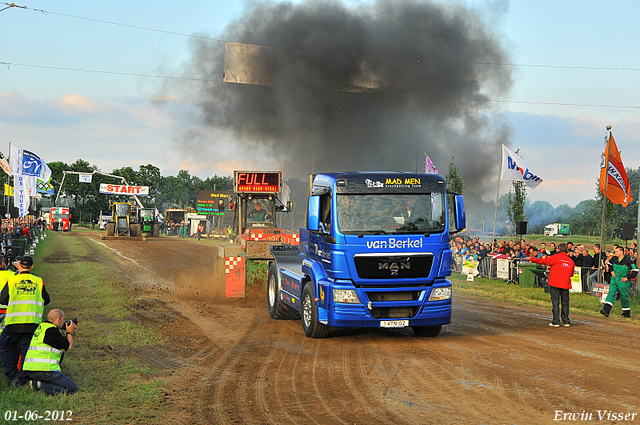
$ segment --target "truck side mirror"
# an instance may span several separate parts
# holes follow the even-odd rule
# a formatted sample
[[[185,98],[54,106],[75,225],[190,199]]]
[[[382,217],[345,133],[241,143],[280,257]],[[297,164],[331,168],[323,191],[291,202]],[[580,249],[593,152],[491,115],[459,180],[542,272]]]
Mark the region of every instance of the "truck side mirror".
[[[287,212],[291,212],[293,208],[293,202],[291,201],[287,201],[286,206],[286,210]]]
[[[320,215],[320,196],[309,196],[308,212],[307,223],[307,228],[311,231],[319,231]]]
[[[466,213],[464,204],[464,200],[462,195],[455,195],[454,201],[455,203],[455,213],[456,227],[456,231],[463,231],[466,227]]]

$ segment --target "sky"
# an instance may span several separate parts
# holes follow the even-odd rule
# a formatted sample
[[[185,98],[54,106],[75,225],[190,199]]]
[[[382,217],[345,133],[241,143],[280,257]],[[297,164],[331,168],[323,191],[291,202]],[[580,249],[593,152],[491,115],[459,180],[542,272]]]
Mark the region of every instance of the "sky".
[[[203,113],[194,102],[194,82],[167,77],[191,77],[203,74],[190,68],[199,37],[221,38],[233,22],[241,18],[254,2],[208,0],[178,3],[161,0],[136,2],[115,0],[108,2],[22,0],[18,5],[0,12],[0,151],[7,156],[9,143],[33,151],[47,161],[73,162],[82,158],[106,173],[125,166],[156,165],[164,175],[176,175],[182,168],[199,177],[230,175],[234,169],[273,170],[279,166],[264,146],[229,144],[228,150],[214,155],[202,145],[180,143],[187,132],[199,131],[196,117]],[[456,2],[478,14],[508,54],[509,64],[485,66],[509,68],[513,80],[510,91],[491,101],[484,112],[492,120],[500,121],[509,129],[508,146],[520,152],[530,169],[544,180],[542,184],[526,194],[531,201],[545,200],[556,206],[566,204],[572,206],[594,196],[607,125],[611,127],[626,167],[637,168],[640,164],[640,42],[636,32],[640,17],[640,3],[636,0],[615,0],[605,3],[590,0],[536,1],[469,0]],[[429,152],[437,168],[445,175],[450,157],[463,157],[462,152]],[[486,167],[486,175],[497,175],[501,152],[496,148],[494,166]],[[356,9],[371,2],[347,0],[346,7]],[[462,173],[475,167],[466,161],[458,164]],[[496,187],[481,194],[488,200],[495,196]],[[508,191],[508,182],[501,182],[501,193]],[[412,154],[407,167],[412,168],[415,162]],[[213,136],[225,139],[224,131]]]

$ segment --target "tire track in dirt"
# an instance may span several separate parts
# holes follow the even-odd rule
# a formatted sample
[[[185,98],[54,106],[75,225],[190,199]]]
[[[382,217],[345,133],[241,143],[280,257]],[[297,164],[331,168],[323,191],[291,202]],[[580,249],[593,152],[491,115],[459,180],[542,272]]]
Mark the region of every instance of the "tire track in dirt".
[[[375,392],[369,382],[362,368],[362,346],[353,347],[349,338],[345,339],[343,354],[343,374],[345,383],[362,408],[374,419],[380,423],[391,424],[398,424],[397,418],[389,419],[383,416],[379,411],[381,409],[376,409],[371,406],[367,399],[357,388],[360,386],[365,386],[369,396],[375,400],[376,396]],[[352,369],[359,373],[359,377],[354,377],[352,373]],[[357,352],[354,360],[351,351]],[[373,423],[368,421],[366,423]],[[363,385],[358,385],[360,383]]]

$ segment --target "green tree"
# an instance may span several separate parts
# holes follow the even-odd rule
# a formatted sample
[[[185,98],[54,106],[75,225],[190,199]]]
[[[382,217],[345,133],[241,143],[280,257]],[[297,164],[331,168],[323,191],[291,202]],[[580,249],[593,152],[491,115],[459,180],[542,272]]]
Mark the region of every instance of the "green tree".
[[[520,221],[526,221],[525,209],[526,195],[526,187],[524,181],[513,181],[508,195],[507,216],[515,230],[516,223]]]
[[[458,167],[454,160],[454,157],[452,157],[449,167],[448,173],[446,177],[447,185],[448,190],[459,194],[463,194],[465,189],[464,182],[460,175]]]
[[[463,194],[465,189],[464,183],[460,175],[458,167],[454,160],[454,157],[452,157],[449,167],[448,173],[446,179],[448,191],[453,192],[459,194]],[[453,228],[455,224],[454,209],[454,195],[447,195],[448,212],[449,218],[449,222],[450,228]]]

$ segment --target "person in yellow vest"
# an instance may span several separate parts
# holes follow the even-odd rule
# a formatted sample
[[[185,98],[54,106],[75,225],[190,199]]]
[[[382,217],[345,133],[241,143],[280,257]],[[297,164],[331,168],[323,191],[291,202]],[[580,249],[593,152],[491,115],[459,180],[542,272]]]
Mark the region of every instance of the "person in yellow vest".
[[[48,313],[47,320],[42,322],[35,331],[32,338],[24,361],[23,368],[30,378],[29,384],[35,390],[41,390],[48,394],[66,393],[72,394],[78,391],[78,387],[70,378],[63,374],[60,367],[64,351],[70,351],[73,345],[73,340],[77,329],[75,323],[71,321],[65,322],[65,316],[63,310],[53,309]],[[66,330],[66,335],[62,334],[61,329]]]
[[[33,333],[42,321],[45,306],[50,302],[50,297],[46,290],[42,279],[32,274],[33,266],[33,259],[29,256],[24,256],[18,264],[19,272],[9,278],[0,293],[0,304],[7,305],[5,320],[5,327],[0,336],[0,354],[5,375],[9,378],[9,387],[26,385],[28,381],[28,375],[22,371],[22,363],[27,352]]]
[[[4,287],[9,277],[15,274],[12,270],[7,270],[6,267],[4,255],[0,254],[0,287]],[[4,304],[0,304],[0,334],[5,327],[4,320],[7,306]]]

